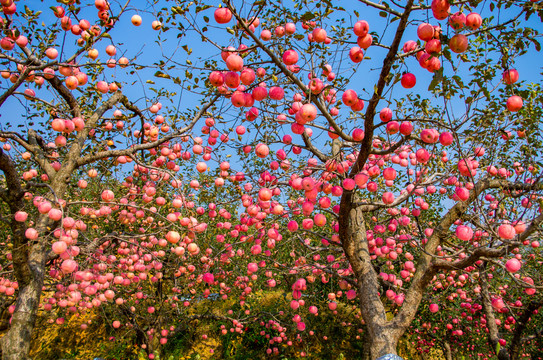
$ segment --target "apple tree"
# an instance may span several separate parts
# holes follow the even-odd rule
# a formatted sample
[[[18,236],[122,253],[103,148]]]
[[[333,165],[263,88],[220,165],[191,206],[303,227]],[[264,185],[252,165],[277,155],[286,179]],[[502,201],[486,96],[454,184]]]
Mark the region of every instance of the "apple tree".
[[[542,12],[537,2],[459,3],[440,1],[394,5],[362,1],[352,3],[308,2],[294,5],[226,2],[214,12],[216,23],[225,24],[231,40],[211,43],[222,47],[223,68],[209,72],[209,84],[230,98],[233,109],[230,118],[240,136],[240,148],[263,159],[257,191],[244,202],[248,216],[276,215],[268,221],[270,229],[278,226],[289,247],[297,240],[301,245],[292,252],[294,271],[312,277],[332,272],[359,301],[359,309],[367,331],[368,356],[373,359],[386,354],[396,354],[398,343],[412,323],[431,286],[438,286],[442,276],[491,280],[496,283],[490,298],[499,298],[499,289],[510,289],[502,274],[511,274],[517,286],[526,288],[538,304],[540,247],[537,239],[543,218],[538,204],[541,193],[540,172],[541,89],[537,82],[523,81],[515,64],[540,49],[537,30]],[[505,347],[493,327],[488,327],[491,349],[502,354]],[[301,279],[292,287],[294,301],[314,286]],[[486,304],[483,284],[476,287],[479,304]],[[529,60],[521,66],[530,74],[538,73]],[[530,306],[528,300],[518,303],[519,311]],[[255,162],[249,161],[246,169],[255,172]],[[337,256],[331,255],[338,245],[344,251]],[[302,318],[295,322],[305,329]],[[271,246],[282,246],[273,238]]]

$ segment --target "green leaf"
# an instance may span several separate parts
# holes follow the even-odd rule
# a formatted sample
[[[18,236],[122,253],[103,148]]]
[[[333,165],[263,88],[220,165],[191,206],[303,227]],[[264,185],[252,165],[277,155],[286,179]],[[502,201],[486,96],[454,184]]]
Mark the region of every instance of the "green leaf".
[[[536,39],[532,38],[530,40],[532,41],[535,46],[536,50],[539,52],[541,49],[541,45]]]
[[[171,78],[170,75],[164,73],[160,71],[158,71],[153,75],[156,77],[164,78],[169,79]]]
[[[428,90],[430,91],[434,90],[437,85],[442,81],[443,77],[443,68],[441,68],[437,71],[436,71],[430,84],[429,85]]]
[[[384,11],[380,11],[382,12],[379,12],[379,15],[384,18],[386,18],[388,15],[388,13]]]
[[[308,11],[300,17],[300,20],[305,21],[311,20],[315,18],[315,14],[312,12],[310,12]]]
[[[204,5],[202,6],[197,6],[196,9],[196,13],[198,13],[211,7],[211,5]]]

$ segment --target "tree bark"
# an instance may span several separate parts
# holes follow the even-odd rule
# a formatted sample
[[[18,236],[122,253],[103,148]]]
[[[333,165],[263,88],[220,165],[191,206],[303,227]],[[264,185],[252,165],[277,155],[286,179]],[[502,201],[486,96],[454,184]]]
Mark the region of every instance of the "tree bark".
[[[397,355],[397,347],[399,339],[399,332],[394,329],[382,328],[378,328],[376,332],[370,336],[370,355],[372,360],[374,360],[380,357],[388,354],[392,354]]]
[[[364,328],[362,340],[363,344],[362,355],[362,360],[370,360],[370,355],[371,357],[370,350],[370,346],[371,344],[369,336],[368,327],[364,325]]]
[[[450,342],[446,341],[444,343],[444,351],[446,359],[447,360],[451,360],[453,359],[452,354],[451,348],[449,343]]]
[[[5,336],[0,339],[0,345],[2,349],[2,360],[27,360],[30,349],[33,330],[36,322],[45,274],[45,266],[47,255],[47,248],[48,244],[43,242],[33,245],[30,251],[27,249],[31,246],[25,243],[21,246],[25,249],[19,249],[20,253],[24,251],[29,255],[26,264],[29,269],[20,283],[14,312],[10,322],[10,327]],[[41,236],[45,236],[47,226],[51,226],[51,222],[46,215],[42,215],[39,220],[37,228]]]
[[[29,284],[19,290],[16,306],[16,310],[13,315],[10,329],[5,336],[0,339],[2,350],[2,360],[25,360],[30,359],[28,356],[30,349],[32,333],[37,317],[38,308],[43,284],[43,266],[36,266],[33,270],[33,277]]]

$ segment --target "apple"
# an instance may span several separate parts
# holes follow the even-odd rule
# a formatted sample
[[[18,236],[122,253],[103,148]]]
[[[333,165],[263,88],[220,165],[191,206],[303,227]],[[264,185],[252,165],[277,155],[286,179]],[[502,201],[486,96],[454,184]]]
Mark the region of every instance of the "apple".
[[[136,14],[132,16],[131,21],[134,26],[140,26],[142,24],[142,20],[141,16],[140,16]]]
[[[466,51],[468,47],[468,40],[466,36],[461,34],[455,34],[449,41],[449,46],[452,51],[456,53],[462,53]]]
[[[403,87],[407,89],[412,88],[416,85],[416,78],[414,74],[410,73],[407,73],[403,75],[401,79],[401,84]]]
[[[509,69],[504,72],[502,77],[503,77],[504,84],[505,83],[509,85],[515,83],[519,80],[519,74],[517,70],[513,69]]]
[[[232,18],[232,14],[230,10],[226,8],[219,8],[215,10],[214,15],[215,21],[220,24],[224,24],[228,23],[231,19]]]
[[[523,101],[521,97],[516,95],[510,96],[506,103],[507,109],[512,112],[516,112],[520,110],[521,109],[523,105]]]

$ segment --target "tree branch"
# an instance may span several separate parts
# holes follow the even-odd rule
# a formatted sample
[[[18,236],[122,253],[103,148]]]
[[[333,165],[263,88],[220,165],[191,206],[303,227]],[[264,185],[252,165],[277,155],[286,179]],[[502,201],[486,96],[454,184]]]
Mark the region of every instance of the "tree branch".
[[[21,75],[19,76],[14,84],[0,96],[0,108],[10,95],[12,95],[18,88],[26,79],[27,75],[29,74],[31,70],[27,67]]]
[[[443,267],[447,266],[445,261],[435,259],[434,255],[438,246],[449,236],[449,229],[453,224],[457,220],[467,211],[469,205],[473,203],[485,189],[494,188],[531,190],[541,188],[541,184],[536,183],[532,184],[526,184],[513,182],[503,179],[492,179],[485,177],[476,183],[474,187],[470,192],[469,198],[465,201],[459,201],[444,215],[425,245],[424,252],[419,259],[416,266],[417,270],[408,291],[403,305],[398,314],[393,320],[395,324],[402,324],[402,326],[408,326],[415,315],[426,287],[439,268],[435,266],[436,263]],[[502,250],[490,249],[483,249],[479,250],[475,250],[474,254],[466,259],[457,261],[456,265],[463,265],[470,266],[481,257],[485,253],[494,256],[499,256]],[[532,233],[543,220],[543,215],[539,215],[530,227]]]
[[[386,12],[394,15],[400,17],[402,16],[402,13],[399,12],[386,6],[367,0],[357,0],[360,2],[364,4]]]
[[[402,14],[394,39],[384,60],[382,69],[379,78],[375,92],[370,100],[365,114],[364,125],[365,136],[362,143],[361,150],[356,161],[351,170],[350,176],[354,176],[361,170],[367,159],[371,151],[371,147],[373,139],[374,127],[373,120],[375,115],[375,111],[387,82],[387,79],[391,71],[393,65],[404,33],[407,25],[408,20],[414,0],[408,0],[405,8],[405,12]]]
[[[535,310],[537,310],[543,305],[543,301],[538,302],[534,301],[527,306],[520,317],[516,321],[516,326],[514,330],[513,337],[510,344],[509,349],[512,359],[518,359],[518,353],[520,352],[523,341],[522,335],[525,330],[528,323]]]
[[[135,145],[130,148],[121,150],[112,150],[102,151],[95,154],[84,156],[86,157],[77,158],[76,162],[76,166],[79,167],[97,160],[112,157],[131,155],[140,150],[150,149],[158,146],[189,131],[205,113],[209,107],[211,107],[219,97],[217,94],[212,100],[205,104],[190,122],[190,123],[176,132],[161,138],[153,142]]]

